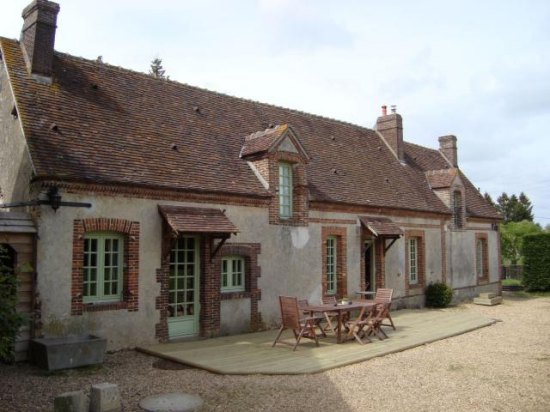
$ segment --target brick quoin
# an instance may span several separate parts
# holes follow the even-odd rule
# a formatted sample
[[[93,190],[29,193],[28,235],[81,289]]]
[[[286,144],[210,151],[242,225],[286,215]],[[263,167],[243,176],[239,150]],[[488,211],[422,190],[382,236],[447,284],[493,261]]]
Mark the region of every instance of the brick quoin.
[[[130,312],[137,311],[139,306],[139,248],[140,226],[139,222],[134,222],[123,219],[109,218],[92,218],[73,221],[73,250],[71,296],[71,315],[81,315],[85,312],[91,312],[126,309]],[[84,238],[86,233],[99,231],[112,232],[123,234],[124,238],[123,293],[123,298],[122,302],[96,303],[83,304],[83,273],[84,251]]]

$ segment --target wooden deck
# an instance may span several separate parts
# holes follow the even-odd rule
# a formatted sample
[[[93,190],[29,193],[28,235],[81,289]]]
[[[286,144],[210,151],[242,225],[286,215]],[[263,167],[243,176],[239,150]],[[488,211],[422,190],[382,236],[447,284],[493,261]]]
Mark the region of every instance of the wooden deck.
[[[343,344],[337,344],[334,336],[320,339],[320,347],[316,347],[314,342],[304,338],[294,353],[292,349],[293,339],[291,331],[284,331],[280,344],[273,348],[271,346],[276,334],[275,330],[271,331],[216,338],[212,339],[161,344],[137,348],[145,353],[221,374],[301,374],[316,373],[330,369],[368,360],[372,358],[408,349],[438,340],[447,338],[493,324],[494,320],[470,313],[444,310],[406,310],[391,312],[397,329],[383,328],[390,338],[383,341],[374,338],[372,343],[360,345],[353,339]]]

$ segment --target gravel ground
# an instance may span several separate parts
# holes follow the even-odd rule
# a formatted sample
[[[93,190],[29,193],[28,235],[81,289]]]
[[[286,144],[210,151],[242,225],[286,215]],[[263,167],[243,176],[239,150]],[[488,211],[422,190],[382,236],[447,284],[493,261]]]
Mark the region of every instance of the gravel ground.
[[[55,394],[88,388],[92,384],[106,382],[118,384],[122,394],[124,411],[139,411],[138,401],[146,396],[170,392],[198,393],[205,401],[206,411],[311,411],[324,410],[359,411],[550,411],[550,297],[526,298],[508,295],[501,306],[487,307],[465,304],[450,310],[476,312],[501,321],[492,326],[402,352],[314,375],[292,376],[222,376],[164,361],[133,351],[124,351],[108,355],[102,367],[63,371],[49,374],[26,364],[14,366],[0,365],[0,411],[51,411]]]

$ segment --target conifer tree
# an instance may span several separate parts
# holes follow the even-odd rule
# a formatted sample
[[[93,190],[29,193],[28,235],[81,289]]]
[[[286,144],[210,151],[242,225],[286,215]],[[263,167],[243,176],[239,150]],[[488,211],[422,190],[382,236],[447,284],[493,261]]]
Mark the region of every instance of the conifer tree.
[[[153,59],[151,63],[150,68],[149,74],[154,77],[158,79],[168,79],[168,78],[165,74],[165,70],[162,65],[162,59],[158,58]]]

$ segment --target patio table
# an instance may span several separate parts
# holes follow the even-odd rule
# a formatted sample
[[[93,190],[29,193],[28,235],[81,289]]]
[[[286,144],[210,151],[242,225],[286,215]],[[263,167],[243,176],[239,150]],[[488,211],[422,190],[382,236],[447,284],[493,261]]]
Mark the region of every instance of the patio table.
[[[356,320],[360,320],[362,318],[366,311],[375,306],[375,302],[363,301],[354,302],[341,304],[341,303],[335,305],[331,304],[308,305],[303,307],[302,310],[311,312],[312,314],[316,312],[337,312],[338,316],[337,339],[337,343],[342,343],[346,340],[342,339],[343,314],[347,312],[351,313],[352,311],[359,310],[359,313]]]

